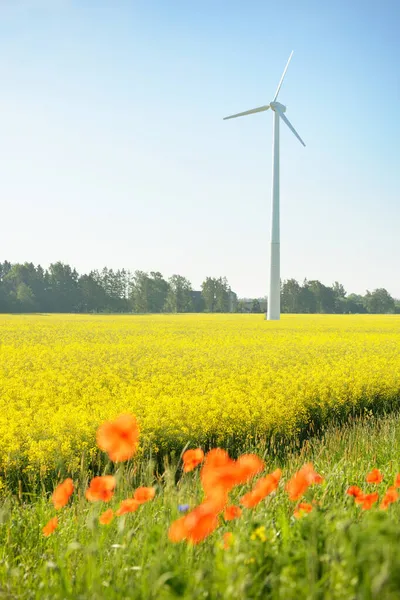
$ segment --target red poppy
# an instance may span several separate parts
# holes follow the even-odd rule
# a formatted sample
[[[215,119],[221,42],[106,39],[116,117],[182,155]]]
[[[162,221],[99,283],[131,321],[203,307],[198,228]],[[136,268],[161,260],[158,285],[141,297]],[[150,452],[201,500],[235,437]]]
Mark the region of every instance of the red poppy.
[[[253,489],[242,497],[240,501],[242,505],[248,508],[254,507],[277,488],[281,477],[282,472],[280,469],[276,469],[273,473],[269,474],[265,477],[258,480],[255,485]]]
[[[226,550],[230,548],[233,542],[233,534],[230,532],[225,532],[223,536],[223,548]]]
[[[378,484],[382,482],[383,478],[383,476],[379,469],[374,469],[369,473],[368,473],[366,477],[366,481],[369,483],[374,483]]]
[[[129,498],[122,501],[119,508],[116,512],[116,516],[121,516],[124,514],[134,512],[137,510],[140,505],[138,501],[133,498]]]
[[[387,490],[384,497],[383,498],[380,507],[382,510],[386,510],[390,504],[396,502],[399,496],[397,491],[396,490],[395,486],[390,486]]]
[[[200,448],[188,450],[183,454],[184,472],[188,472],[192,470],[203,461],[204,457],[204,451]]]
[[[103,525],[107,525],[113,520],[114,514],[112,509],[108,509],[100,515],[99,520],[99,522]]]
[[[57,517],[53,517],[42,529],[43,535],[47,537],[53,533],[57,527],[58,525],[58,519]]]
[[[394,484],[395,487],[400,487],[400,473],[398,474],[397,474]]]
[[[74,487],[72,479],[68,478],[66,480],[57,486],[53,493],[52,497],[52,501],[55,508],[57,510],[65,506],[68,502],[70,497],[74,491]]]
[[[169,533],[168,534],[170,541],[174,542],[178,542],[182,541],[186,538],[187,532],[185,520],[187,516],[183,516],[172,523],[169,529]]]
[[[376,491],[375,493],[366,494],[362,494],[362,495],[355,498],[355,502],[361,505],[362,510],[367,510],[371,509],[372,505],[378,501],[379,495]]]
[[[99,501],[108,502],[113,497],[116,481],[113,476],[102,476],[100,477],[96,477],[91,480],[90,485],[85,494],[87,499],[92,502]]]
[[[135,490],[133,497],[138,503],[139,504],[143,504],[153,499],[155,495],[155,488],[153,487],[140,487]]]
[[[227,506],[225,510],[223,515],[225,520],[228,521],[233,520],[240,517],[242,513],[242,511],[240,507],[231,505],[233,506]]]
[[[356,498],[362,495],[363,495],[363,493],[361,489],[357,486],[353,485],[354,486],[350,486],[345,493]]]
[[[139,429],[135,416],[128,414],[122,414],[115,421],[106,422],[100,426],[97,432],[97,443],[100,449],[106,452],[112,462],[122,462],[131,458],[137,451],[139,435]]]
[[[294,517],[297,519],[301,518],[305,514],[309,513],[312,511],[313,507],[311,504],[307,503],[299,503],[294,512]]]
[[[228,492],[235,486],[247,482],[264,468],[264,463],[258,456],[250,454],[241,456],[237,461],[232,460],[226,452],[220,449],[216,449],[210,451],[206,456],[200,475],[204,491],[208,497],[216,488],[221,488]]]
[[[285,488],[289,495],[290,500],[297,500],[301,498],[306,491],[310,485],[322,483],[323,477],[317,473],[315,471],[312,463],[308,463],[301,468],[292,478],[287,484]]]
[[[169,539],[174,542],[181,541],[185,539],[195,544],[196,544],[208,537],[218,526],[218,518],[212,506],[211,506],[205,501],[185,516],[179,519],[172,524],[169,530]]]

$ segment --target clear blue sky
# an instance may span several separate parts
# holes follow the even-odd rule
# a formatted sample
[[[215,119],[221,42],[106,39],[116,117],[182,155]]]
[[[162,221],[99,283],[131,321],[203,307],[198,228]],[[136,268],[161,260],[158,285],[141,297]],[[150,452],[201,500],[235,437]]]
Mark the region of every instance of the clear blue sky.
[[[278,99],[287,106],[287,115],[307,145],[304,149],[283,124],[281,130],[281,278],[319,279],[328,286],[338,279],[349,292],[364,293],[367,288],[384,287],[400,298],[400,148],[400,0],[274,1],[171,0],[133,1],[95,0],[0,0],[0,181],[1,215],[0,259],[46,265],[60,259],[82,272],[101,267],[159,270],[166,276],[183,273],[197,289],[205,276],[226,275],[233,289],[241,296],[265,296],[268,288],[271,188],[272,114],[268,112],[225,122],[224,116],[270,102],[291,50],[295,52]]]

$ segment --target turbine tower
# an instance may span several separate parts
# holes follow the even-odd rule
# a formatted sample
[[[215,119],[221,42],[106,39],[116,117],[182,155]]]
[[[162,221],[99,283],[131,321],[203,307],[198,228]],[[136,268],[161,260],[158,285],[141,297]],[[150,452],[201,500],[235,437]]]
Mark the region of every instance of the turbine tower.
[[[270,271],[267,320],[280,320],[280,225],[279,178],[279,132],[280,118],[285,123],[304,147],[305,144],[285,115],[286,107],[277,101],[280,90],[293,53],[292,51],[286,65],[276,91],[273,101],[266,105],[223,118],[225,120],[265,111],[271,108],[274,113],[273,138],[273,160],[272,183],[272,207],[271,230]]]

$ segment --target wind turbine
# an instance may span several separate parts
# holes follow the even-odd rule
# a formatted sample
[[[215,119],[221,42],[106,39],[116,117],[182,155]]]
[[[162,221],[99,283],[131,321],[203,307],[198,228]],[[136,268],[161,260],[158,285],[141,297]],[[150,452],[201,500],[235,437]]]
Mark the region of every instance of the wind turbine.
[[[223,118],[225,120],[266,111],[271,108],[274,113],[273,142],[273,166],[272,189],[272,211],[271,234],[270,269],[270,275],[267,318],[269,320],[280,320],[280,218],[279,213],[280,209],[279,196],[279,122],[280,118],[285,123],[304,147],[305,144],[285,115],[286,107],[277,101],[278,96],[287,70],[293,54],[292,50],[279,83],[274,98],[269,104]]]

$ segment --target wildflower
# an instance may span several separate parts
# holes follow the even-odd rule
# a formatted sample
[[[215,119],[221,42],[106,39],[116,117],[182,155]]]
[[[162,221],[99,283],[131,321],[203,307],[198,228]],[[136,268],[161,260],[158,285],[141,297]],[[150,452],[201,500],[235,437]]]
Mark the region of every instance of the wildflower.
[[[190,506],[189,504],[180,504],[182,505],[178,505],[178,508],[179,512],[187,512],[189,510]]]
[[[313,507],[311,504],[307,503],[299,503],[294,512],[294,516],[297,520],[301,518],[306,514],[310,513],[312,511]]]
[[[74,491],[74,487],[72,479],[68,478],[66,480],[57,486],[53,493],[52,497],[52,501],[55,508],[57,510],[65,506],[68,502],[70,497]]]
[[[323,482],[323,477],[314,471],[312,463],[308,463],[301,468],[292,478],[287,484],[285,488],[289,495],[290,500],[294,501],[300,499],[306,491],[310,485],[315,484],[319,484]]]
[[[395,502],[398,498],[398,494],[396,490],[395,486],[390,486],[387,490],[384,497],[383,498],[380,507],[381,510],[386,510],[391,503]]]
[[[237,461],[235,461],[235,466],[237,473],[237,484],[242,484],[247,482],[253,477],[264,470],[265,466],[264,462],[256,455],[252,454],[246,454],[239,457]]]
[[[369,483],[374,483],[378,484],[382,482],[383,478],[383,476],[379,469],[374,469],[369,473],[368,473],[366,477],[366,481]]]
[[[171,542],[179,542],[186,539],[187,534],[186,521],[186,516],[183,516],[172,523],[169,529],[168,536]]]
[[[240,517],[242,513],[242,510],[237,506],[227,506],[224,512],[224,519],[227,521],[233,520]]]
[[[140,505],[138,501],[133,498],[129,498],[127,499],[122,501],[119,508],[116,512],[116,516],[121,516],[124,514],[134,512],[137,510]]]
[[[188,472],[192,470],[203,461],[204,457],[204,453],[202,449],[198,447],[198,449],[187,450],[183,455],[184,468],[184,472]]]
[[[397,474],[394,484],[394,486],[398,488],[399,486],[400,488],[400,473],[398,474]]]
[[[353,485],[354,486],[350,486],[345,493],[356,498],[362,495],[363,495],[363,493],[361,489],[357,486]]]
[[[263,499],[274,491],[277,487],[282,473],[280,469],[276,469],[273,473],[269,474],[265,477],[258,480],[255,485],[253,489],[242,497],[240,501],[242,505],[247,508],[251,508],[256,506]]]
[[[115,421],[106,422],[100,426],[97,432],[97,443],[100,449],[107,453],[111,461],[116,462],[122,462],[131,458],[136,452],[138,445],[139,429],[135,416],[128,414],[122,414]]]
[[[99,501],[108,502],[112,497],[114,493],[114,489],[116,484],[116,479],[112,476],[103,476],[99,477],[96,477],[91,480],[89,488],[86,491],[86,496],[87,500],[92,502]]]
[[[355,502],[361,505],[362,510],[367,510],[371,509],[372,505],[378,501],[379,495],[376,491],[375,493],[365,494],[363,494],[355,498]]]
[[[151,487],[140,487],[135,490],[133,498],[139,503],[137,504],[143,504],[153,499],[155,495],[155,488]]]
[[[223,536],[223,549],[227,550],[228,549],[232,546],[234,538],[232,533],[230,532],[226,532]]]
[[[220,488],[228,492],[235,486],[247,482],[264,468],[264,463],[258,456],[250,454],[241,456],[237,461],[232,460],[226,452],[218,448],[209,452],[206,456],[205,461],[200,474],[202,485],[207,495],[217,488]]]
[[[58,525],[58,519],[57,517],[53,517],[42,529],[43,534],[46,538],[47,537],[53,533],[57,527]]]
[[[108,509],[100,515],[99,520],[100,524],[104,525],[108,525],[113,520],[114,514],[112,509]]]
[[[208,537],[218,526],[218,518],[212,506],[205,501],[189,513],[172,523],[169,530],[169,539],[173,542],[178,542],[186,539],[194,544],[196,544]]]
[[[266,542],[267,538],[265,532],[265,526],[260,526],[254,530],[250,537],[251,540],[254,541],[258,539],[263,542]]]

